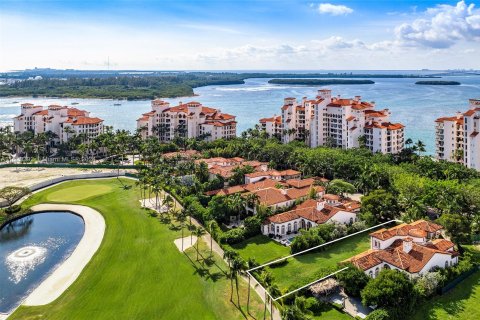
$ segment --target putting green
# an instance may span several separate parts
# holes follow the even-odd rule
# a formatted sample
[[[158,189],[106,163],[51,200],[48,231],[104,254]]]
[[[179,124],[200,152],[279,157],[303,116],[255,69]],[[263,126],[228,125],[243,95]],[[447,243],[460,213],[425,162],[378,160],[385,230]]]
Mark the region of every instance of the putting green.
[[[47,196],[47,200],[51,201],[60,202],[77,201],[89,198],[95,196],[101,195],[112,192],[112,187],[105,185],[96,185],[92,186],[87,186],[89,187],[81,186],[76,186],[67,188],[53,192]]]

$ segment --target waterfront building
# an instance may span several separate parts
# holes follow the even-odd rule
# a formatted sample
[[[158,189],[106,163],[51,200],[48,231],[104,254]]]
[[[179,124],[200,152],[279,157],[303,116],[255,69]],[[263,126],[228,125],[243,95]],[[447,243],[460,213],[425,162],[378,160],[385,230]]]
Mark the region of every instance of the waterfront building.
[[[214,179],[218,175],[225,179],[229,179],[233,175],[236,168],[242,167],[249,166],[253,168],[254,172],[266,172],[268,169],[268,163],[264,162],[254,161],[249,161],[244,159],[240,157],[228,158],[218,157],[213,158],[195,160],[195,164],[199,164],[203,162],[207,164],[208,169],[210,177],[210,179]]]
[[[175,137],[194,138],[203,138],[208,141],[224,138],[227,139],[236,137],[236,123],[235,116],[223,113],[220,110],[203,106],[201,103],[197,102],[180,103],[176,106],[171,107],[169,103],[158,99],[151,101],[152,111],[145,113],[137,120],[137,128],[140,129],[144,138],[151,136],[157,137],[162,142],[167,142],[172,141]]]
[[[103,120],[96,117],[90,117],[90,113],[86,111],[71,107],[55,105],[51,105],[46,108],[42,106],[36,106],[30,103],[25,103],[21,105],[21,114],[14,118],[14,131],[22,133],[28,131],[30,131],[36,134],[47,132],[52,132],[56,137],[54,141],[57,143],[66,143],[71,137],[83,134],[89,140],[94,138],[103,132]]]
[[[260,120],[260,127],[272,136],[280,133],[282,142],[287,143],[294,140],[303,140],[312,147],[323,146],[331,146],[340,147],[344,149],[357,148],[363,145],[373,152],[390,153],[398,153],[404,148],[404,126],[399,123],[392,123],[389,119],[391,113],[388,109],[380,110],[375,110],[375,103],[364,101],[358,96],[351,98],[332,97],[331,90],[321,89],[315,98],[310,100],[304,97],[300,103],[294,98],[284,98],[281,117],[265,118]]]
[[[445,268],[458,264],[458,252],[454,248],[454,243],[448,240],[439,238],[441,236],[442,226],[425,220],[419,220],[409,224],[403,223],[397,226],[387,229],[383,228],[370,234],[371,248],[367,251],[357,255],[347,260],[363,271],[372,278],[376,277],[382,269],[394,269],[402,271],[406,273],[411,277],[415,277],[423,274],[434,268]]]
[[[458,113],[452,117],[444,117],[436,119],[435,123],[436,135],[436,158],[440,160],[462,163],[469,168],[480,170],[480,138],[479,134],[480,130],[480,99],[469,99],[469,110],[464,113]]]

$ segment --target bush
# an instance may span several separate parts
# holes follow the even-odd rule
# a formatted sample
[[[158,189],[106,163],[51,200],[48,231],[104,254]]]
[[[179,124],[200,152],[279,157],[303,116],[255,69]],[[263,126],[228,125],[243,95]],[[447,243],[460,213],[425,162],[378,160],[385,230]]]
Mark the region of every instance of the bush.
[[[360,293],[367,284],[370,279],[363,271],[354,266],[355,265],[349,264],[351,265],[347,265],[348,269],[335,275],[336,278],[344,289],[347,294],[356,297],[360,297]]]
[[[18,213],[21,209],[22,209],[20,205],[12,205],[11,207],[7,207],[5,210],[5,213],[10,214]]]
[[[390,318],[390,316],[387,310],[383,309],[376,309],[368,315],[365,319],[366,320],[389,320]]]
[[[230,245],[242,242],[245,238],[245,229],[241,228],[236,228],[228,231],[224,233],[220,236],[220,242],[225,244],[229,244]]]

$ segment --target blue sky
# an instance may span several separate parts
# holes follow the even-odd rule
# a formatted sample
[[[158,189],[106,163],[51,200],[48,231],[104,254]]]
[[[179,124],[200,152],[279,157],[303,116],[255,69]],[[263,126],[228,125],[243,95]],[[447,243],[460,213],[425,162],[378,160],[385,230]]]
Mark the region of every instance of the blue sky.
[[[413,69],[480,68],[480,12],[473,1],[372,1],[272,1],[17,1],[1,0],[0,5],[0,70],[38,67],[93,69],[105,68],[108,57],[112,69],[194,69],[199,70],[266,69]]]

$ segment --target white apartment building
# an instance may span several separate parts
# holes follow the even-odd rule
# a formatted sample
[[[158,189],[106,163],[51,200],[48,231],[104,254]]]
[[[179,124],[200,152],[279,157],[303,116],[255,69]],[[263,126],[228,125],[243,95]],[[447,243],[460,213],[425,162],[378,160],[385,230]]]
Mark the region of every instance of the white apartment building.
[[[283,128],[282,122],[282,118],[283,117],[274,115],[273,117],[269,118],[263,118],[259,120],[260,124],[260,128],[268,133],[271,137],[275,136],[280,138],[282,136]]]
[[[211,141],[222,138],[232,138],[236,137],[236,125],[235,116],[223,113],[220,110],[203,106],[198,102],[190,102],[171,107],[169,103],[158,99],[151,101],[152,111],[143,114],[141,118],[137,119],[137,128],[142,130],[142,137],[153,136],[158,137],[161,142],[166,142],[170,141],[176,136],[191,138],[204,137],[207,141]]]
[[[479,134],[480,130],[480,99],[469,99],[469,110],[464,113],[458,113],[453,117],[447,117],[439,118],[435,121],[436,135],[436,158],[440,160],[462,163],[469,168],[480,170],[480,138]]]
[[[324,146],[334,146],[346,149],[360,147],[363,142],[372,152],[391,153],[398,153],[404,148],[404,126],[399,123],[390,123],[389,118],[391,113],[388,109],[380,110],[375,110],[375,103],[362,101],[360,96],[351,98],[332,97],[331,90],[321,88],[313,101],[303,98],[301,104],[294,98],[286,98],[282,109],[281,124],[280,128],[269,124],[275,118],[265,118],[260,121],[261,126],[270,136],[280,132],[284,143],[297,139],[306,141],[311,147]]]
[[[456,116],[452,117],[443,117],[435,120],[436,140],[436,158],[440,160],[463,163],[464,157],[463,153],[464,145],[464,134],[463,125],[464,121],[462,113],[458,112]]]
[[[55,105],[50,105],[45,110],[43,106],[36,106],[30,103],[25,103],[21,105],[21,114],[14,118],[14,131],[22,133],[27,131],[31,131],[35,133],[51,132],[57,135],[56,142],[65,143],[70,137],[81,134],[85,134],[88,139],[92,139],[103,132],[103,120],[96,117],[90,117],[90,113],[86,111],[71,107]]]

